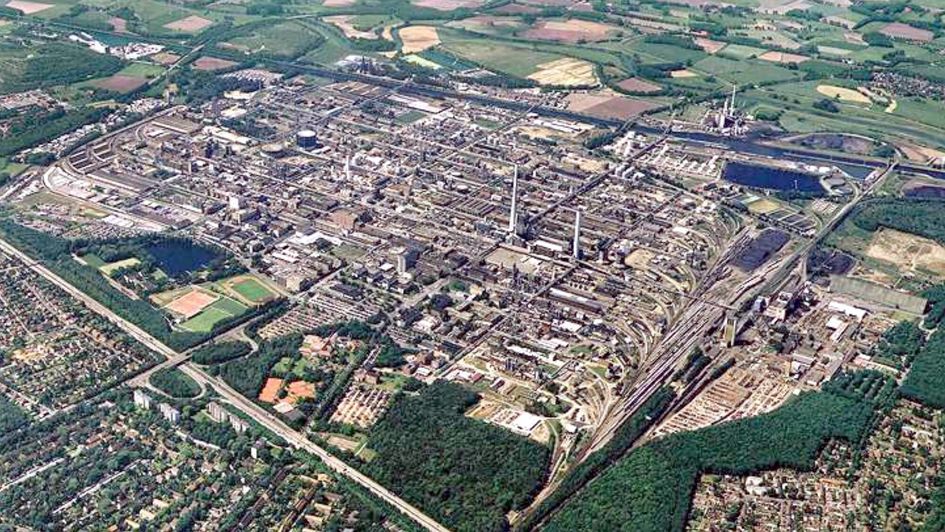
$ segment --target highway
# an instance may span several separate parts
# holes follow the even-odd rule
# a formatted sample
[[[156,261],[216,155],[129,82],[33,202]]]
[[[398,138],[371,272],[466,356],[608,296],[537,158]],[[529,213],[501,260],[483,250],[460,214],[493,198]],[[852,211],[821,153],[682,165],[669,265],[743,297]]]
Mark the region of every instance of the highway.
[[[434,532],[449,532],[446,528],[375,481],[332,455],[326,450],[310,441],[301,433],[291,428],[273,415],[238,393],[223,382],[208,375],[194,364],[180,361],[186,360],[187,355],[174,351],[132,323],[122,318],[109,309],[67,282],[50,270],[5,240],[0,237],[0,250],[18,259],[44,278],[84,304],[93,311],[120,327],[128,334],[152,350],[164,356],[168,360],[160,365],[165,368],[179,362],[182,371],[202,385],[211,387],[234,406],[261,425],[280,437],[292,446],[315,455],[334,471],[357,483],[416,522],[427,530]],[[131,384],[141,384],[137,381]]]

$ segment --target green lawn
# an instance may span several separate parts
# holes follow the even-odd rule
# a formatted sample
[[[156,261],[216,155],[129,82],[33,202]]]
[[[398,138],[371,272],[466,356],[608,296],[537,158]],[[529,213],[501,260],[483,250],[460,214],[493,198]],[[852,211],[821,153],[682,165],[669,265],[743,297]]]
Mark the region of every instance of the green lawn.
[[[294,21],[289,21],[273,25],[265,26],[257,29],[248,35],[230,39],[228,43],[242,50],[287,58],[295,58],[317,48],[322,39],[319,32],[313,32],[308,28]]]
[[[99,270],[106,275],[111,276],[116,271],[122,268],[131,267],[140,264],[140,259],[133,257],[98,266]]]
[[[222,297],[216,301],[194,317],[180,324],[181,328],[194,332],[206,333],[212,331],[213,327],[218,323],[229,318],[239,316],[248,310],[247,307],[236,301],[225,297]]]
[[[183,329],[194,332],[203,333],[209,333],[217,323],[233,316],[226,312],[212,306],[207,308],[194,317],[180,324]]]
[[[722,80],[739,85],[759,83],[769,81],[788,81],[799,77],[798,73],[766,62],[745,60],[737,61],[715,56],[710,56],[695,63],[691,69],[711,74]]]
[[[495,71],[522,78],[526,78],[537,71],[539,65],[561,59],[562,55],[538,51],[527,48],[480,40],[456,40],[443,46],[446,50]]]
[[[766,49],[736,44],[728,44],[717,54],[723,57],[738,60],[742,60],[757,57],[766,52]]]
[[[239,315],[247,311],[248,309],[245,305],[233,299],[226,297],[222,297],[212,304],[211,307],[228,313],[232,315]]]
[[[273,298],[275,294],[271,290],[258,280],[253,278],[248,278],[232,285],[232,289],[242,297],[254,304],[262,303]]]
[[[116,74],[120,75],[140,77],[151,79],[158,76],[163,73],[165,69],[160,66],[148,63],[136,62],[132,62]]]
[[[86,254],[81,257],[82,261],[89,266],[97,269],[101,269],[103,267],[107,264],[103,259],[94,254]]]

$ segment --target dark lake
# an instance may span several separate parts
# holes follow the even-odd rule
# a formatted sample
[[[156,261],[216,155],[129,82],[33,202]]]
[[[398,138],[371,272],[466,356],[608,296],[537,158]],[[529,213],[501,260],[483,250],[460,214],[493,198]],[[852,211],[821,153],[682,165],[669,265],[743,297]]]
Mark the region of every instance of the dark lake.
[[[727,162],[724,171],[724,178],[731,182],[751,187],[778,190],[789,190],[801,192],[824,193],[824,189],[820,184],[818,177],[807,173],[786,169],[734,162]]]
[[[197,271],[208,265],[219,256],[215,251],[192,243],[185,240],[168,240],[146,246],[146,251],[154,258],[160,268],[168,275],[172,277]]]

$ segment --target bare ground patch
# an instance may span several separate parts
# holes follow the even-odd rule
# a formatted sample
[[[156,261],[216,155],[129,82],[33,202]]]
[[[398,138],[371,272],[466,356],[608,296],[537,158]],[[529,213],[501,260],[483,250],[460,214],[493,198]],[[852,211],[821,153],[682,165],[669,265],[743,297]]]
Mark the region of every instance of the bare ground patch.
[[[435,27],[429,26],[409,26],[398,31],[399,36],[402,41],[402,46],[401,51],[405,54],[416,53],[438,45],[440,40]]]
[[[411,3],[417,7],[428,8],[440,11],[450,11],[462,8],[477,8],[484,4],[481,0],[413,0]]]
[[[147,83],[147,79],[142,77],[122,75],[115,75],[98,80],[93,83],[96,87],[122,93],[128,93],[138,88]]]
[[[332,16],[324,17],[324,20],[340,29],[345,36],[350,39],[368,39],[373,40],[378,38],[376,33],[369,31],[358,30],[351,21],[353,16],[347,15],[337,15]]]
[[[629,92],[642,93],[653,93],[661,91],[662,87],[659,85],[640,78],[629,78],[618,83],[618,87]]]
[[[8,7],[20,11],[24,14],[29,15],[37,13],[53,7],[55,4],[50,4],[35,2],[24,0],[12,0],[5,5]]]
[[[565,21],[550,20],[538,22],[531,28],[523,33],[524,37],[535,39],[570,43],[575,44],[581,42],[595,42],[607,39],[617,29],[610,26],[596,22],[577,19],[572,19]]]
[[[801,55],[776,51],[769,51],[760,55],[759,58],[766,61],[785,64],[798,64],[803,62],[809,60],[809,57]]]
[[[538,70],[527,77],[542,85],[569,86],[582,86],[595,85],[597,81],[592,64],[583,60],[567,57],[538,65]]]
[[[940,277],[945,277],[945,247],[930,239],[891,229],[884,228],[874,234],[866,250],[866,256],[893,264],[902,270],[915,272],[920,271],[930,272]]]
[[[192,15],[163,25],[164,28],[176,31],[189,32],[187,33],[197,32],[206,28],[214,23],[210,20],[196,15]]]
[[[193,66],[196,70],[210,71],[219,70],[231,67],[237,64],[236,62],[213,57],[203,56],[194,61]]]

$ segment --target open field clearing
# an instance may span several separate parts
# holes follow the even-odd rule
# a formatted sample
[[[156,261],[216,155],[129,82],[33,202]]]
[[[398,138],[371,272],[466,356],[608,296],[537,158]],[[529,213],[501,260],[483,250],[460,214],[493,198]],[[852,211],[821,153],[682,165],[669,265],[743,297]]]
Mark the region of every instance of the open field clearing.
[[[480,0],[412,0],[412,5],[423,8],[427,8],[442,11],[451,11],[463,8],[474,9],[482,6],[484,2]]]
[[[752,84],[764,82],[785,81],[799,78],[798,72],[764,61],[744,60],[731,60],[716,55],[708,56],[692,65],[692,70],[705,72],[713,75],[727,84]]]
[[[446,26],[464,29],[471,31],[488,34],[508,34],[521,27],[523,23],[520,19],[512,17],[500,17],[488,15],[479,15],[473,17],[449,22]]]
[[[213,21],[207,19],[196,15],[192,15],[163,25],[164,28],[187,33],[196,33],[208,27],[213,24]]]
[[[438,70],[443,68],[440,64],[415,54],[411,54],[403,57],[403,60],[416,65],[426,68],[434,70]]]
[[[598,82],[594,72],[594,65],[588,61],[572,58],[562,58],[551,62],[539,64],[537,71],[527,77],[543,85],[568,86],[581,86],[594,85]]]
[[[275,403],[278,397],[278,394],[281,389],[283,384],[283,380],[278,378],[270,378],[272,377],[266,379],[265,383],[258,397],[259,401],[267,403]]]
[[[747,204],[747,208],[753,213],[758,214],[768,214],[782,208],[777,202],[764,198],[759,198],[754,201],[752,201]]]
[[[48,9],[54,7],[54,4],[41,3],[22,0],[12,0],[5,5],[8,7],[20,11],[24,14],[27,15],[35,14]]]
[[[595,42],[605,40],[619,29],[601,23],[576,19],[564,21],[550,20],[537,22],[533,27],[522,33],[522,36],[531,39],[555,41],[574,44],[582,42]]]
[[[317,48],[321,42],[320,34],[294,21],[287,21],[276,24],[263,26],[256,29],[249,34],[233,38],[220,45],[243,51],[260,52],[285,58],[294,58],[304,54],[313,49]]]
[[[670,73],[670,77],[679,79],[680,78],[691,78],[698,77],[698,74],[686,69],[679,70],[675,70]]]
[[[776,63],[789,64],[798,64],[811,59],[808,57],[803,55],[774,51],[770,51],[758,56],[759,59]]]
[[[333,25],[341,30],[345,37],[352,39],[377,39],[378,35],[374,32],[357,29],[352,22],[353,16],[347,15],[337,15],[335,16],[329,16],[322,19],[326,22]]]
[[[855,90],[831,85],[818,85],[816,89],[818,93],[819,93],[830,98],[838,98],[843,101],[855,103],[870,104],[871,100],[863,94]]]
[[[741,60],[757,57],[767,52],[767,50],[760,48],[736,44],[729,44],[717,53],[718,55],[732,59]]]
[[[142,77],[130,76],[117,74],[112,76],[91,82],[92,85],[107,90],[123,93],[131,92],[147,83],[147,79]]]
[[[236,62],[224,59],[206,56],[203,56],[194,61],[192,64],[195,69],[205,71],[211,71],[224,69],[232,67],[236,65]]]
[[[250,305],[258,305],[269,301],[278,297],[278,293],[266,283],[262,280],[253,275],[242,275],[219,281],[215,285],[221,290],[239,300]]]
[[[180,55],[172,53],[166,52],[162,52],[150,56],[150,59],[160,64],[165,66],[169,66],[177,62],[181,57]]]
[[[198,288],[193,288],[192,290],[171,302],[164,307],[165,309],[189,319],[198,314],[207,307],[216,301],[220,297],[216,295]]]
[[[572,94],[567,97],[568,109],[586,114],[603,118],[613,118],[624,120],[631,118],[656,107],[657,104],[643,100],[603,94],[594,95],[590,94]]]
[[[402,43],[401,51],[405,54],[416,53],[438,45],[440,41],[436,28],[431,26],[411,26],[397,30]]]
[[[128,268],[136,266],[140,264],[140,260],[135,257],[130,257],[130,258],[101,265],[98,269],[103,273],[109,276],[111,276],[114,272],[123,268]]]
[[[618,86],[622,89],[630,92],[647,93],[654,93],[662,90],[661,86],[646,80],[639,78],[629,78],[618,83]]]
[[[712,40],[700,37],[694,39],[695,43],[707,53],[714,54],[726,47],[726,43]]]
[[[945,277],[945,247],[930,239],[892,229],[883,228],[875,233],[868,246],[865,253],[869,257],[893,264],[902,271],[918,272],[923,271],[931,273],[941,277]]]
[[[108,21],[111,25],[114,31],[120,33],[128,33],[127,25],[127,21],[125,19],[118,17],[110,17]]]
[[[241,315],[247,308],[233,300],[224,298],[220,298],[198,314],[192,318],[180,324],[181,328],[194,332],[203,333],[210,332],[216,324],[227,319]]]
[[[936,35],[931,31],[922,29],[898,22],[893,22],[883,27],[880,32],[892,38],[924,42],[929,42],[933,40]]]
[[[471,40],[446,42],[444,46],[448,51],[481,65],[488,69],[518,77],[524,78],[535,72],[537,64],[554,60],[561,57],[554,54],[549,54],[491,42],[479,42]]]

